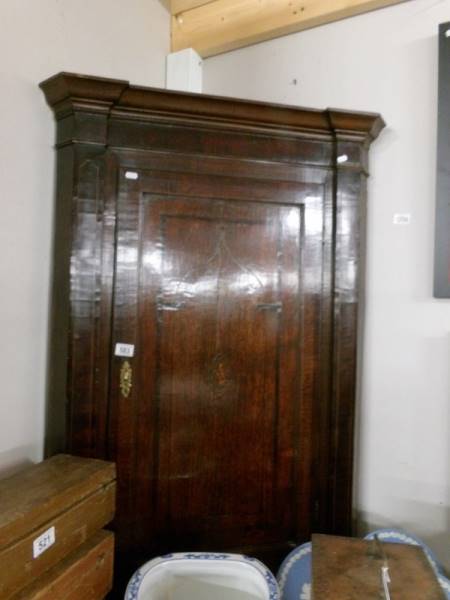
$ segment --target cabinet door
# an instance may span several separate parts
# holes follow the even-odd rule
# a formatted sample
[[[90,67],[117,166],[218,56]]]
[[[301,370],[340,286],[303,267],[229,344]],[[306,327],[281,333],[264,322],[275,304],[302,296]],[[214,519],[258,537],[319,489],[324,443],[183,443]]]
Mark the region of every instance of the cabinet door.
[[[122,550],[146,556],[180,550],[242,550],[263,557],[265,549],[277,548],[282,556],[296,540],[309,536],[311,525],[312,493],[312,428],[314,396],[318,393],[321,309],[320,295],[324,254],[323,185],[313,184],[262,182],[210,175],[137,169],[132,180],[122,174],[118,208],[113,343],[134,344],[133,358],[114,356],[112,365],[110,433],[113,457],[118,461],[119,487],[117,523]],[[127,370],[131,377],[131,389],[119,385]]]

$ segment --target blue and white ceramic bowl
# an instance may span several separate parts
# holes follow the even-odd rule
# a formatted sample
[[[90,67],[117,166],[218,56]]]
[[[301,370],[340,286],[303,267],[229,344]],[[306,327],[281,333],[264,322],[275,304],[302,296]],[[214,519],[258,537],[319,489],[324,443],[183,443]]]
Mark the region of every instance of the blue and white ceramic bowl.
[[[212,600],[279,600],[277,581],[269,569],[256,559],[242,555],[235,554],[201,553],[176,553],[156,558],[148,562],[135,572],[127,587],[124,600]]]

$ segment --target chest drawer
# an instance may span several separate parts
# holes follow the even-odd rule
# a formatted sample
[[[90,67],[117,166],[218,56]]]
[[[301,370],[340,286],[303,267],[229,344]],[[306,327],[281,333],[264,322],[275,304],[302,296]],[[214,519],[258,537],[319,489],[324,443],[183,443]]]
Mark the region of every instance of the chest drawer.
[[[11,598],[11,600],[102,600],[112,587],[114,543],[114,537],[111,532],[101,531],[95,534],[71,554],[45,573],[39,578]]]
[[[0,599],[7,599],[42,575],[80,547],[113,519],[115,508],[115,469],[114,464],[102,461],[62,455],[58,455],[0,482]]]

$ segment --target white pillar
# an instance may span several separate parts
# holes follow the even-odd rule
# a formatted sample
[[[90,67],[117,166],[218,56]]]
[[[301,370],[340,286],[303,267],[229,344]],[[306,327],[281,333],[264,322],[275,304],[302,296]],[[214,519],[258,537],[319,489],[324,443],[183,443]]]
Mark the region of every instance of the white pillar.
[[[168,89],[200,93],[202,92],[202,66],[203,62],[201,57],[191,47],[168,55],[166,61],[166,86]]]

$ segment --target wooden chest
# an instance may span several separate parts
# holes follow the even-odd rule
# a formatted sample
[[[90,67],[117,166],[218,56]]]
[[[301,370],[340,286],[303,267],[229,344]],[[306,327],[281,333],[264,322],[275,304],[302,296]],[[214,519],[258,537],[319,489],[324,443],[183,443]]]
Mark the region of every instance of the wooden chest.
[[[394,600],[445,600],[443,592],[440,587],[431,566],[422,549],[417,546],[395,543],[384,543],[351,538],[316,534],[312,536],[312,596],[314,600],[378,600],[389,596]],[[387,569],[386,584],[387,593],[384,592],[383,578],[383,569]]]
[[[5,600],[13,597],[28,598],[46,598],[51,596],[35,596],[30,592],[25,596],[17,595],[19,591],[33,583],[40,589],[42,581],[35,581],[45,573],[51,579],[50,569],[57,565],[62,570],[61,560],[71,556],[66,566],[77,572],[76,566],[83,556],[82,546],[88,542],[83,551],[91,554],[99,551],[99,543],[104,555],[111,555],[104,562],[112,565],[112,536],[108,535],[103,539],[94,536],[113,519],[115,508],[115,466],[109,462],[63,455],[58,455],[0,482],[0,599]],[[61,580],[61,573],[53,573],[53,578]],[[53,594],[53,598],[64,598],[59,594]],[[72,555],[79,548],[79,556]],[[91,597],[82,595],[71,598]],[[78,577],[77,585],[83,584]]]
[[[113,573],[114,535],[104,530],[98,532],[67,557],[47,571],[36,580],[13,596],[10,600],[100,600],[110,591]]]

